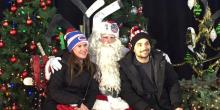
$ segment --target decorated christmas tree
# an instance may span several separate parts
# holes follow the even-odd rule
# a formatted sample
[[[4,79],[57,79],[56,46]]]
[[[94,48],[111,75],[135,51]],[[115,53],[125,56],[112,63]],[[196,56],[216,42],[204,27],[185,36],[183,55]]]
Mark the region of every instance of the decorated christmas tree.
[[[56,10],[53,6],[52,0],[9,0],[9,5],[8,9],[4,10],[4,17],[1,22],[0,35],[0,79],[0,110],[18,110],[16,109],[25,110],[35,109],[39,109],[44,96],[44,87],[45,81],[43,75],[41,76],[43,66],[47,59],[46,55],[54,55],[59,51],[59,47],[57,47],[56,43],[50,43],[49,45],[45,38],[45,34],[47,30],[48,25],[56,11]],[[55,36],[55,41],[59,41],[59,36]],[[57,32],[61,32],[61,28],[57,28]],[[39,59],[38,63],[35,62]],[[40,74],[34,74],[38,72]]]
[[[220,109],[220,88],[219,90],[220,84],[219,76],[220,60],[220,38],[219,40],[220,32],[220,24],[219,19],[220,17],[219,10],[212,14],[207,0],[189,0],[188,3],[189,8],[193,11],[194,17],[198,24],[198,27],[189,27],[186,37],[187,37],[188,52],[186,54],[185,61],[184,63],[190,65],[194,71],[195,74],[193,75],[192,80],[185,80],[181,81],[181,86],[183,90],[183,100],[185,109],[200,110],[216,110]]]

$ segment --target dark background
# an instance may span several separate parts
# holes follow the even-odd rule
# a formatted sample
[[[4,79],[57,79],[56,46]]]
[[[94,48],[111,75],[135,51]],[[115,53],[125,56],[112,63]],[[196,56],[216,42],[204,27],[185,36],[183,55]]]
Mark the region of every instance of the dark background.
[[[185,40],[185,36],[187,27],[191,26],[193,27],[197,27],[197,24],[193,17],[192,11],[190,11],[187,5],[187,0],[143,0],[143,10],[144,16],[145,16],[149,19],[148,30],[151,35],[155,38],[157,42],[156,47],[167,53],[171,59],[171,62],[175,64],[180,63],[184,61],[184,56],[187,50]],[[55,5],[58,11],[58,13],[62,14],[64,18],[70,22],[75,28],[79,29],[79,24],[82,24],[82,19],[83,19],[81,11],[68,0],[55,0]],[[183,78],[190,79],[192,74],[192,70],[190,66],[189,65],[185,65],[183,66],[177,67],[175,68],[179,74],[180,78]],[[208,0],[212,13],[213,13],[220,9],[220,0]],[[10,0],[0,0],[0,19],[4,18],[3,17],[2,13],[4,9],[5,9],[9,7],[7,2]],[[88,7],[96,0],[82,0],[83,3]],[[213,56],[218,53],[213,51],[209,51],[210,55],[209,56]],[[214,42],[215,45],[219,46],[220,42],[219,37],[217,38],[219,39]]]
[[[172,63],[176,64],[180,63],[184,61],[184,56],[187,50],[186,41],[185,43],[186,28],[190,26],[195,28],[196,29],[198,23],[194,19],[192,11],[188,8],[187,4],[187,0],[169,0],[169,2],[165,0],[143,0],[143,11],[145,16],[149,18],[148,30],[151,35],[157,40],[157,43],[156,48],[158,48],[162,50],[168,54],[171,59]],[[192,74],[192,70],[190,66],[188,65],[183,65],[185,66],[176,67],[177,72],[179,73],[180,78],[183,78],[190,79]],[[220,9],[220,0],[208,0],[212,13],[213,13]],[[207,49],[207,53],[208,51],[210,57],[214,56],[217,52],[212,51],[209,49]],[[216,39],[215,45],[216,45],[220,46],[220,42],[219,36],[217,41]]]

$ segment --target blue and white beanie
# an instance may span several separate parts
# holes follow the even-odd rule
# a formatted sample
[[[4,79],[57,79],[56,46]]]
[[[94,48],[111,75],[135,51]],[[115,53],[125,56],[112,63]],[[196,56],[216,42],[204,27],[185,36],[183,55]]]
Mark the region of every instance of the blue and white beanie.
[[[67,33],[64,37],[64,38],[67,42],[67,47],[69,52],[71,52],[74,47],[79,43],[81,42],[85,42],[88,43],[88,41],[85,36],[84,34],[83,34],[79,31],[74,31]]]

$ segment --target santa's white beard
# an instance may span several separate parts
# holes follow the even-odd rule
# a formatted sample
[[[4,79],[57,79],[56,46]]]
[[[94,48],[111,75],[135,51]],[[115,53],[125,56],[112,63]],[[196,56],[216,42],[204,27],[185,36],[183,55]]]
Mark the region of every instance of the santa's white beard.
[[[120,90],[120,79],[119,66],[117,62],[121,57],[120,50],[121,52],[121,48],[114,44],[111,45],[107,44],[101,44],[101,43],[97,45],[101,46],[97,49],[96,54],[96,63],[98,66],[100,70],[100,73],[99,73],[101,77],[100,82],[100,89],[103,94],[107,91],[116,91],[118,94]]]

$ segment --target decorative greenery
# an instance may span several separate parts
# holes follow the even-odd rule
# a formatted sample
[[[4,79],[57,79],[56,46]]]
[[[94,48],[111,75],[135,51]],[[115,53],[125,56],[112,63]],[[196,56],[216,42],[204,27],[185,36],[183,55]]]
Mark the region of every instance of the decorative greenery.
[[[24,86],[23,82],[25,78],[33,76],[31,68],[30,60],[33,55],[40,55],[40,52],[37,46],[37,43],[40,42],[44,48],[47,55],[51,54],[49,45],[46,41],[44,36],[46,32],[47,28],[52,16],[54,15],[56,11],[52,4],[51,0],[9,0],[11,5],[7,8],[9,9],[4,10],[4,17],[1,22],[0,35],[0,60],[1,58],[0,67],[0,110],[23,110],[38,109],[40,106],[42,95],[34,86]]]
[[[196,3],[195,3],[193,8],[194,16],[196,20],[198,23],[198,30],[194,30],[192,27],[188,28],[189,30],[186,36],[187,38],[187,43],[189,50],[186,54],[185,56],[185,60],[182,64],[174,65],[175,66],[183,65],[185,64],[189,64],[192,68],[193,69],[195,74],[193,76],[191,80],[184,80],[180,81],[182,90],[183,90],[183,96],[184,108],[188,110],[188,109],[193,110],[219,110],[220,108],[220,79],[215,75],[219,73],[220,63],[220,56],[218,55],[220,51],[220,47],[217,47],[213,45],[213,41],[217,39],[218,34],[218,25],[215,29],[215,23],[218,23],[212,18],[212,14],[208,5],[203,8],[201,6],[206,4],[207,1],[198,2],[200,0],[196,0]],[[211,50],[216,52],[218,56],[216,56],[210,57],[209,53],[208,53],[207,49],[211,49]]]
[[[183,80],[181,81],[181,85],[183,92],[183,96],[184,107],[185,109],[198,110],[219,110],[220,108],[220,87],[219,89],[220,83],[218,79],[217,81],[215,76],[206,76],[206,78],[205,79],[201,78],[193,77],[192,80]]]

